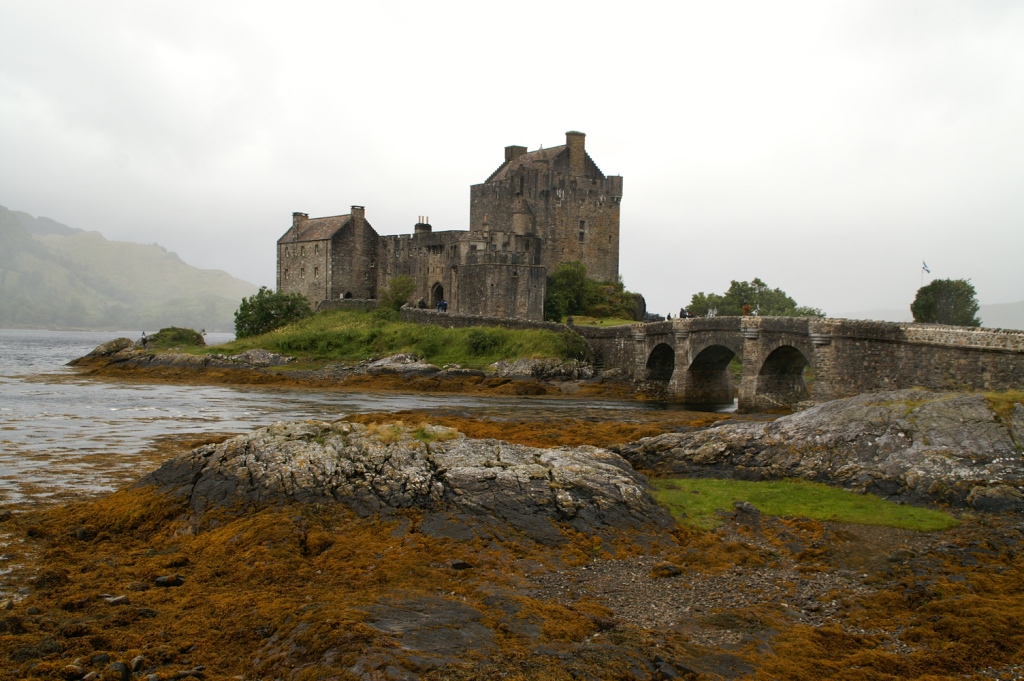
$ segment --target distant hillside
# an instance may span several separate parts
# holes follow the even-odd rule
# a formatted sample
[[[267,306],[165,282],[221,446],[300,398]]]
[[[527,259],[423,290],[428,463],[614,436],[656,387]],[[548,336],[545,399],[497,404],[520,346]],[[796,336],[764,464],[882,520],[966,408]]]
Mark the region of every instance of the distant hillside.
[[[87,232],[0,206],[0,327],[12,327],[155,330],[172,325],[212,331],[233,331],[233,314],[243,297],[255,294],[257,287],[219,270],[202,270],[183,263],[178,256],[159,246],[109,241],[97,232]]]
[[[988,328],[1019,329],[1024,331],[1024,300],[1016,303],[980,305],[978,315],[983,327]],[[842,315],[854,319],[862,319],[899,322],[913,322],[913,317],[908,306],[905,310],[885,309],[877,309]]]
[[[978,314],[984,327],[1024,330],[1024,300],[1014,303],[985,305],[981,305]]]

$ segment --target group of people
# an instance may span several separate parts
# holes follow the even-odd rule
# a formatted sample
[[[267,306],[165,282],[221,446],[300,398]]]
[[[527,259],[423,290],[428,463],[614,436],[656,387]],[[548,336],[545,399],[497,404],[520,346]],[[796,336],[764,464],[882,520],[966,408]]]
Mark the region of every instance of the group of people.
[[[448,308],[448,304],[446,300],[442,300],[435,304],[436,311],[442,313],[446,313]],[[417,307],[420,309],[426,309],[426,302],[422,297],[417,302]]]

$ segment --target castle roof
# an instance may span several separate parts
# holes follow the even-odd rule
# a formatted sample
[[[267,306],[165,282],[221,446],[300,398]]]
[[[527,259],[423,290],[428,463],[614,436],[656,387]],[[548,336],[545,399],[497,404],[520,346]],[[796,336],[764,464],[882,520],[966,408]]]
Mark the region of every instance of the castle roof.
[[[351,214],[344,215],[307,219],[289,229],[279,240],[278,243],[326,240],[331,238],[351,220]]]
[[[524,153],[499,167],[485,182],[500,181],[506,179],[511,171],[534,165],[544,164],[548,164],[567,149],[567,145],[561,145],[545,149],[540,149],[530,152]]]

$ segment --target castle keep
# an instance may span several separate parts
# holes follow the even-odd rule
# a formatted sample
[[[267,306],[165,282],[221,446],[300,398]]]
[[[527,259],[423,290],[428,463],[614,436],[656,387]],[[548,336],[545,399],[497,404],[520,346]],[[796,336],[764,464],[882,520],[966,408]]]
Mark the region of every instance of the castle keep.
[[[504,161],[483,183],[470,187],[470,230],[434,231],[427,218],[421,217],[410,234],[380,236],[367,220],[364,207],[353,205],[348,215],[310,219],[306,213],[293,213],[293,224],[277,243],[277,290],[284,293],[302,293],[316,307],[325,307],[325,301],[377,298],[395,276],[410,276],[415,284],[414,300],[422,299],[430,308],[445,300],[451,313],[542,320],[547,273],[561,262],[580,260],[592,278],[613,282],[618,276],[619,240],[619,205],[622,194],[622,176],[605,176],[586,152],[584,133],[568,131],[565,145],[530,152],[523,146],[506,146]]]

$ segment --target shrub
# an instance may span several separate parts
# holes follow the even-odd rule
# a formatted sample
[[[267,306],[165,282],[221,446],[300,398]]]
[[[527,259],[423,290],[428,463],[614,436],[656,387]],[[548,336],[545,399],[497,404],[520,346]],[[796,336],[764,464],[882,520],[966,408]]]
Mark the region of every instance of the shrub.
[[[933,323],[974,327],[979,327],[981,323],[977,316],[979,305],[974,287],[968,280],[937,279],[919,289],[911,306],[914,321],[920,323]]]
[[[400,310],[403,305],[407,303],[415,290],[415,284],[412,278],[408,276],[399,276],[390,280],[386,289],[380,298],[380,308],[396,311]]]
[[[201,347],[206,345],[204,337],[201,333],[189,328],[173,327],[163,328],[157,333],[147,338],[147,347],[156,347],[160,348],[179,347],[185,346],[192,347]]]
[[[312,315],[313,313],[308,300],[300,294],[295,293],[291,294],[270,291],[267,287],[261,287],[259,291],[251,297],[243,298],[241,305],[235,313],[235,333],[238,338],[260,335]]]
[[[481,356],[486,355],[496,350],[501,344],[501,340],[498,335],[486,329],[473,328],[468,330],[466,337],[466,341],[469,353],[476,356]]]

